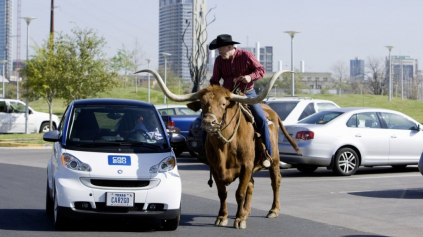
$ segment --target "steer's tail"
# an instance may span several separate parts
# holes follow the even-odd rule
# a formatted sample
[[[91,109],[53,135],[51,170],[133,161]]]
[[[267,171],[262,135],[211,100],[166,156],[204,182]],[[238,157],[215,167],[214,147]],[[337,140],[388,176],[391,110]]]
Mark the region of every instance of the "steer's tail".
[[[281,129],[284,135],[285,136],[292,146],[296,151],[298,155],[302,155],[302,153],[294,139],[292,139],[292,138],[288,133],[283,124],[283,123],[279,116],[278,118],[278,122]]]

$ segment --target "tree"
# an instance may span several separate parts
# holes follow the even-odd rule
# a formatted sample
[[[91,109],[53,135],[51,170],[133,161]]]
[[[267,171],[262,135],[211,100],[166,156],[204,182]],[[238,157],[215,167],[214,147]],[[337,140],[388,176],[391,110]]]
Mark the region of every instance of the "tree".
[[[62,36],[60,33],[58,39],[54,45],[53,37],[51,38],[41,46],[35,46],[35,54],[29,62],[24,63],[25,65],[20,72],[27,77],[24,81],[24,88],[31,88],[25,92],[24,96],[30,98],[37,98],[42,97],[47,101],[49,109],[50,123],[50,130],[52,127],[52,112],[53,100],[60,95],[63,83],[62,80],[62,76],[68,72],[64,71],[66,67],[64,58],[66,54],[64,43]]]
[[[291,94],[292,84],[292,74],[291,72],[287,72],[282,74],[282,81],[278,81],[277,85],[284,89],[285,93],[290,94]],[[297,94],[301,91],[300,90],[307,88],[307,87],[302,80],[303,78],[303,74],[297,69],[296,68],[294,75],[294,93]]]
[[[339,92],[339,96],[341,96],[343,80],[347,79],[349,70],[347,65],[342,61],[338,61],[331,67],[332,73],[333,71],[332,77],[337,81],[339,81],[339,86],[338,84]]]
[[[365,77],[369,83],[369,87],[373,94],[378,95],[383,95],[384,89],[385,88],[387,83],[386,78],[386,66],[383,60],[383,59],[378,58],[370,57],[366,60],[366,70]]]
[[[187,25],[182,35],[182,40],[185,46],[188,60],[191,78],[193,85],[192,92],[197,92],[200,88],[204,81],[206,77],[208,62],[208,52],[206,47],[207,37],[207,27],[216,20],[215,16],[211,22],[207,23],[207,16],[215,7],[208,10],[207,14],[204,15],[203,9],[199,9],[198,16],[196,14],[194,17],[193,38],[192,37],[193,42],[191,52],[189,52],[189,49],[185,41],[185,35],[187,30],[191,25],[191,21],[185,20]]]
[[[123,70],[124,76],[118,76],[118,77],[122,82],[123,80],[123,87],[126,87],[126,82],[128,78],[127,75],[128,73],[134,66],[131,59],[131,55],[129,51],[129,50],[126,49],[125,45],[122,45],[122,48],[118,49],[117,54],[110,60],[111,64],[110,64],[113,71],[115,73],[119,75]]]
[[[118,74],[122,71],[124,72],[124,77],[120,77],[123,82],[125,88],[126,84],[126,80],[128,79],[128,73],[135,73],[142,64],[142,60],[145,54],[142,49],[142,48],[137,39],[136,38],[134,49],[130,50],[126,49],[125,45],[122,45],[122,48],[117,50],[117,55],[111,58],[110,63],[111,61],[111,66],[114,72]],[[135,89],[137,93],[137,82],[135,79]]]
[[[74,35],[64,35],[64,44],[66,49],[65,64],[65,73],[62,78],[62,86],[65,87],[61,96],[63,98],[68,102],[72,100],[86,98],[94,96],[101,92],[103,92],[116,85],[116,73],[112,71],[108,61],[105,56],[103,49],[106,45],[106,40],[102,37],[98,37],[94,30],[75,28],[71,31]]]

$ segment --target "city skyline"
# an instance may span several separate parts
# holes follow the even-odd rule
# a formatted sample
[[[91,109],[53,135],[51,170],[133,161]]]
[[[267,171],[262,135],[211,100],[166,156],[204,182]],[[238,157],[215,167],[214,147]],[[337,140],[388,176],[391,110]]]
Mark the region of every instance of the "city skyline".
[[[283,69],[290,68],[290,37],[284,31],[294,30],[302,32],[295,36],[295,56],[294,67],[298,68],[301,60],[305,60],[305,72],[323,72],[330,71],[330,67],[340,60],[347,63],[356,56],[365,60],[369,57],[387,57],[389,51],[383,46],[394,45],[391,55],[408,55],[418,60],[423,59],[423,48],[419,45],[423,38],[423,34],[416,30],[423,22],[418,11],[423,5],[423,1],[413,0],[400,1],[386,0],[364,1],[365,0],[348,1],[324,0],[320,1],[292,0],[279,1],[263,0],[258,4],[253,1],[230,0],[207,0],[208,9],[215,7],[209,14],[209,22],[216,15],[216,21],[208,26],[208,44],[218,35],[224,33],[231,34],[234,40],[241,42],[240,47],[253,47],[257,43],[273,47],[273,70],[279,69],[278,62],[283,60]],[[111,0],[103,0],[100,5],[96,0],[55,0],[55,31],[67,33],[75,26],[94,29],[108,41],[107,56],[112,57],[123,44],[128,48],[134,47],[135,39],[138,39],[145,53],[145,57],[151,59],[150,68],[157,69],[159,52],[158,38],[159,34],[159,1],[147,1],[125,0],[118,4]],[[36,43],[40,45],[48,37],[50,24],[50,0],[21,0],[22,8],[21,17],[29,16],[38,18],[31,23],[30,42],[31,47]],[[21,30],[21,48],[26,48],[26,32]],[[16,35],[16,7],[14,6],[14,19],[13,34]],[[21,59],[26,58],[21,51]],[[30,48],[30,54],[34,51]]]

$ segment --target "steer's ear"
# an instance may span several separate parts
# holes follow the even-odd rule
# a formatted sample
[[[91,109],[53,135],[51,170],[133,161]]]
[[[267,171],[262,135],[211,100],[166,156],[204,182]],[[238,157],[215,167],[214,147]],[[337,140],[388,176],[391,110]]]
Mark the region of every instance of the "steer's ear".
[[[194,111],[197,111],[201,109],[201,105],[200,101],[193,101],[195,102],[188,103],[187,106],[188,108]]]

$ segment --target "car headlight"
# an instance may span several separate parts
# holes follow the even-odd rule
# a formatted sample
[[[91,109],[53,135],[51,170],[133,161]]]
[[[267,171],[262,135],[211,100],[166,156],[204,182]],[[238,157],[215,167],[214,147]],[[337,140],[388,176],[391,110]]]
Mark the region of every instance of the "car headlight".
[[[64,166],[69,169],[81,171],[88,171],[88,172],[92,170],[89,164],[84,163],[80,161],[80,160],[73,156],[65,153],[66,154],[62,154],[61,159]]]
[[[170,171],[174,169],[176,164],[176,158],[172,156],[169,156],[164,159],[159,163],[150,167],[149,173],[161,173]]]

